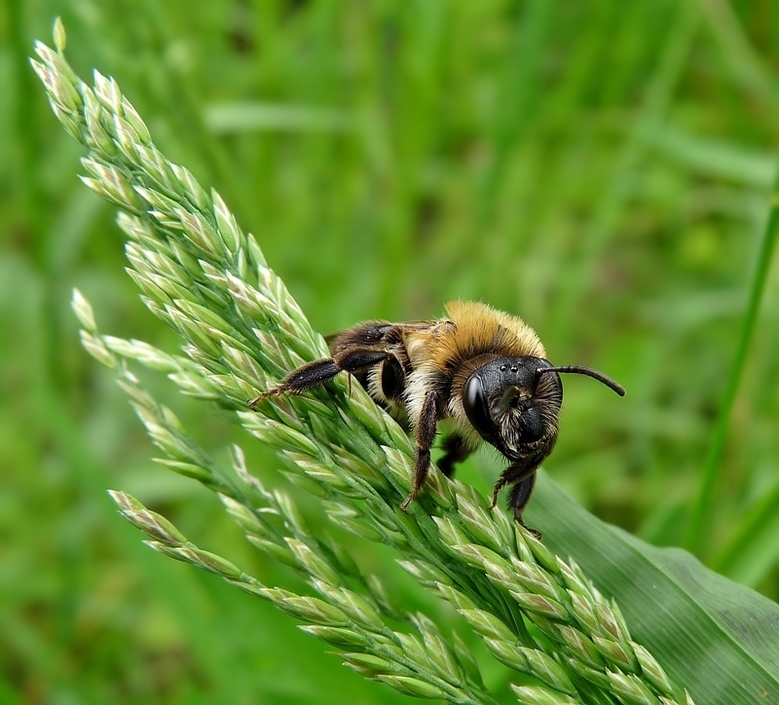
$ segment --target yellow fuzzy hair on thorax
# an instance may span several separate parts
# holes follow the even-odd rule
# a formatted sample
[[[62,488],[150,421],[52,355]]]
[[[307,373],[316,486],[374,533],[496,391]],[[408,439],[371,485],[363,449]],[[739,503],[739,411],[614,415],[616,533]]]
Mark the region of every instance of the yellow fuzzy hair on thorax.
[[[449,319],[455,324],[455,329],[440,340],[440,354],[442,358],[461,357],[470,357],[484,353],[492,353],[508,357],[532,356],[546,359],[545,349],[534,330],[518,317],[497,310],[483,303],[456,300],[446,304],[445,309]]]

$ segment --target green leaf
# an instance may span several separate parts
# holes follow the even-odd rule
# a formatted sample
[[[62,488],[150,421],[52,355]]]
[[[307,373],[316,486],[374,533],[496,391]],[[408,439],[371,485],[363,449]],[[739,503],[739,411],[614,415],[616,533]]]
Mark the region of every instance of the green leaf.
[[[530,524],[542,530],[544,543],[561,557],[571,556],[605,596],[614,598],[624,616],[634,640],[647,648],[675,682],[687,688],[696,703],[708,705],[747,705],[779,702],[779,605],[750,589],[731,581],[708,569],[689,553],[678,548],[655,548],[589,514],[557,485],[542,475],[528,512]]]

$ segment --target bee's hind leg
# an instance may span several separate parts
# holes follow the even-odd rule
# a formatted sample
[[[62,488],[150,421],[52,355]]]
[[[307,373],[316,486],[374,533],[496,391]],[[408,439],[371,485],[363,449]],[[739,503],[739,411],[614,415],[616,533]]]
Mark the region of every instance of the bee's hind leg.
[[[366,349],[354,349],[338,353],[335,357],[318,360],[304,365],[292,372],[276,387],[256,397],[248,402],[249,408],[255,408],[257,404],[267,398],[287,393],[298,394],[320,387],[343,371],[351,373],[376,364],[382,361],[388,356],[388,352]]]

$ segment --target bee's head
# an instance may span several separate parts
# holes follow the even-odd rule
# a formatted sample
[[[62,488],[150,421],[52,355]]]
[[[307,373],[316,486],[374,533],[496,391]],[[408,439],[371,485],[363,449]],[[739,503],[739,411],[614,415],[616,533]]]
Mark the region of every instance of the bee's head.
[[[559,373],[577,373],[594,377],[622,396],[626,393],[620,385],[597,371],[577,366],[554,367],[545,359],[529,356],[495,358],[478,368],[468,377],[463,388],[463,405],[468,419],[480,436],[511,460],[518,460],[523,450],[542,441],[551,449],[557,434],[559,412],[562,404],[563,390]]]

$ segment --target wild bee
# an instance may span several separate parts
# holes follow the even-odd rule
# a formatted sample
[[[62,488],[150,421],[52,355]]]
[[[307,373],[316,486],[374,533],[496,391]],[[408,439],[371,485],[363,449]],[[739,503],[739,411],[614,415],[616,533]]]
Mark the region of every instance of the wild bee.
[[[573,373],[591,376],[624,397],[625,388],[602,373],[582,366],[552,366],[535,331],[520,319],[477,302],[453,301],[445,306],[447,317],[435,320],[401,323],[369,321],[327,337],[331,357],[306,364],[291,373],[276,387],[249,401],[251,409],[267,398],[287,393],[298,394],[320,387],[343,371],[355,377],[377,403],[413,434],[416,444],[413,489],[400,508],[405,511],[422,489],[431,464],[431,451],[439,421],[448,421],[450,429],[443,443],[444,453],[437,466],[450,478],[457,463],[465,460],[483,440],[495,448],[510,462],[494,486],[491,509],[495,507],[500,490],[510,484],[509,506],[518,522],[524,526],[522,514],[533,490],[536,471],[555,446],[563,392],[560,373]]]

